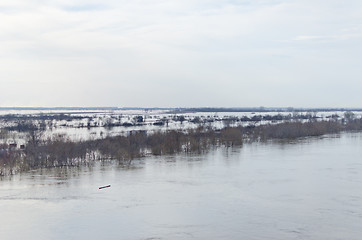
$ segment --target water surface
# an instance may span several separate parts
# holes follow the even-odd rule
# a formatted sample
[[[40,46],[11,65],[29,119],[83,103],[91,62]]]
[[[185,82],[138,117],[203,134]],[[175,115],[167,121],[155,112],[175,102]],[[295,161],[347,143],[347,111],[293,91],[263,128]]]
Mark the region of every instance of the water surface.
[[[362,235],[362,164],[361,155],[362,133],[353,133],[306,139],[288,143],[246,144],[241,148],[220,148],[203,155],[182,155],[162,157],[151,157],[136,161],[128,168],[115,163],[98,164],[92,167],[38,170],[2,179],[0,183],[0,227],[1,239],[131,239],[261,239],[296,239],[335,240],[339,239],[360,240]],[[99,190],[98,186],[111,184],[110,188]]]

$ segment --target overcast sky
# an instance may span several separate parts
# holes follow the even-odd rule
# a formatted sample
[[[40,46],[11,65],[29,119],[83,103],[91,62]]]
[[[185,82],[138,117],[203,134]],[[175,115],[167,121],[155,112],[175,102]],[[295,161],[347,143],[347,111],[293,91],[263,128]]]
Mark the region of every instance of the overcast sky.
[[[153,0],[0,0],[0,106],[81,106],[194,107],[206,106],[213,107],[362,107],[362,1],[356,0]]]

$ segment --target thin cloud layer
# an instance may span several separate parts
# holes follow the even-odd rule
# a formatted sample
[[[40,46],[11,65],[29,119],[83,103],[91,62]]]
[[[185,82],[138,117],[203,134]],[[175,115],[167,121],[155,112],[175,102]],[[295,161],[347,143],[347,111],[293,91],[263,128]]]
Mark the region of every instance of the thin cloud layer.
[[[233,0],[171,1],[158,0],[120,1],[40,1],[5,0],[0,3],[0,81],[3,92],[0,96],[0,106],[142,106],[146,107],[229,106],[247,106],[360,107],[361,100],[358,91],[362,86],[359,66],[361,51],[362,4],[357,1],[337,1],[267,0],[239,1]]]

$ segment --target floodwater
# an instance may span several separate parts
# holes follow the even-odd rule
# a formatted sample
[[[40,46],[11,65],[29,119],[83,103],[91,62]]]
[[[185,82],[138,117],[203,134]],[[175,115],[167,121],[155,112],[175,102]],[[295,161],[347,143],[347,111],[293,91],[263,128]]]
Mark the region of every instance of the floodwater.
[[[204,155],[183,155],[147,158],[133,162],[132,166],[126,167],[113,163],[100,164],[90,167],[40,170],[2,179],[0,183],[0,236],[1,240],[14,239],[124,239],[130,240],[171,239],[246,239],[250,240],[273,239],[278,240],[293,239],[334,240],[340,239],[361,240],[362,233],[362,133],[345,133],[340,135],[332,135],[321,138],[310,138],[287,143],[268,143],[246,144],[240,148],[221,148],[215,149]],[[99,190],[98,187],[109,184],[110,188]]]

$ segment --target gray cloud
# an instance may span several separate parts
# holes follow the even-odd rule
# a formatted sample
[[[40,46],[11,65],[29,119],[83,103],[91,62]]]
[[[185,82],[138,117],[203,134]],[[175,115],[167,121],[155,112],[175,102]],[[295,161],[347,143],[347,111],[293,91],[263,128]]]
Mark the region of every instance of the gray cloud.
[[[210,0],[193,1],[189,0],[107,1],[92,0],[46,1],[4,0],[0,5],[0,81],[3,92],[0,96],[0,106],[165,106],[273,106],[338,107],[342,106],[359,107],[358,89],[362,87],[360,70],[361,54],[362,2],[348,1],[297,0],[256,0],[252,1]]]

